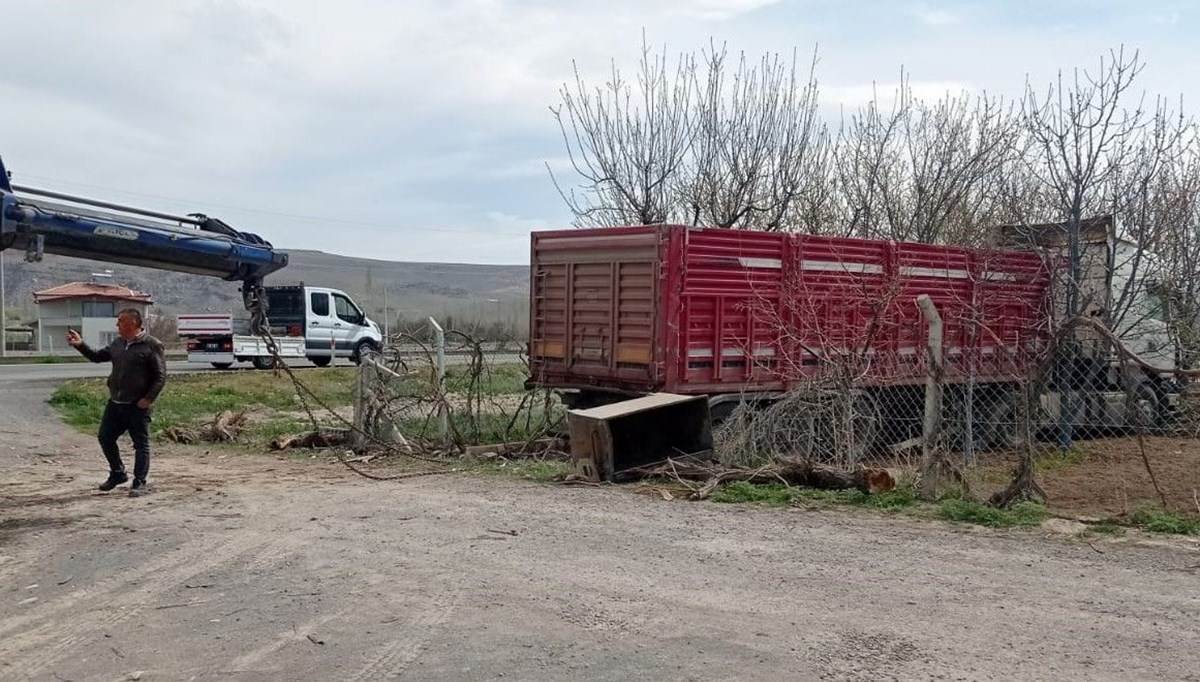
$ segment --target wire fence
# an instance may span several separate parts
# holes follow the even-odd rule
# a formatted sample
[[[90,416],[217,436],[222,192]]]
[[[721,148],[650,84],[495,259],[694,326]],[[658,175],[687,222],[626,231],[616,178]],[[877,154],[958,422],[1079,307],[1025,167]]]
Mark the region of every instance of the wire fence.
[[[929,498],[961,494],[1003,506],[1023,501],[1051,502],[1084,516],[1117,516],[1150,506],[1194,516],[1200,515],[1200,394],[1191,371],[1162,371],[1141,358],[1124,341],[1090,318],[1074,318],[992,358],[981,357],[979,347],[948,355],[937,320],[930,320],[927,346],[909,363],[913,371],[898,371],[886,353],[857,352],[827,358],[820,371],[788,374],[789,391],[768,400],[752,393],[714,429],[717,458],[727,466],[752,467],[799,459],[844,470],[883,468],[898,472]]]
[[[517,340],[485,341],[455,330],[444,330],[431,319],[432,334],[393,334],[382,353],[369,353],[360,364],[356,379],[355,428],[358,449],[383,448],[409,455],[446,456],[477,452],[518,453],[524,456],[560,456],[563,444],[554,436],[563,429],[565,412],[551,391],[526,389],[529,363]]]

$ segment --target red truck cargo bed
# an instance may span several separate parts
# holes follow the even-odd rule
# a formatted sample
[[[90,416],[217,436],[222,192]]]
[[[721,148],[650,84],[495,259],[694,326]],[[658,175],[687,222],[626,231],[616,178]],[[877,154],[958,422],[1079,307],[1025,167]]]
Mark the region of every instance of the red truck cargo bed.
[[[1049,275],[1039,256],[1029,253],[767,232],[657,225],[536,232],[531,237],[531,380],[540,386],[693,394],[788,390],[798,384],[852,367],[857,385],[905,385],[925,381],[927,332],[915,302],[917,295],[930,294],[945,322],[944,349],[949,383],[971,374],[978,381],[999,381],[1024,372],[1024,352],[1045,337]]]

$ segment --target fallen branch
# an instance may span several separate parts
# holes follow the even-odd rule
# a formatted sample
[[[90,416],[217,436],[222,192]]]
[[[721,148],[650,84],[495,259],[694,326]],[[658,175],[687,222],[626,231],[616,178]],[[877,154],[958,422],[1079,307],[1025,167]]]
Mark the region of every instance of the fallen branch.
[[[667,459],[661,464],[630,469],[614,474],[614,480],[629,480],[647,477],[661,477],[675,480],[692,491],[691,499],[705,499],[721,486],[730,482],[741,481],[756,484],[781,483],[785,485],[826,489],[856,489],[867,495],[894,490],[896,486],[895,477],[885,469],[863,468],[847,471],[816,464],[805,460],[787,460],[757,468],[726,468],[693,458]],[[700,486],[688,485],[687,481],[702,482]]]
[[[343,445],[349,441],[349,433],[341,431],[315,430],[291,436],[281,436],[273,440],[270,445],[271,450],[279,450],[299,448],[309,448],[307,449],[334,447]]]
[[[503,443],[465,446],[464,453],[469,456],[480,456],[492,453],[509,458],[532,457],[543,456],[548,453],[561,452],[561,439],[555,438],[539,438],[529,441],[522,441]]]
[[[183,444],[188,444],[200,442],[230,442],[236,440],[247,423],[247,413],[243,411],[236,412],[228,411],[222,411],[215,416],[211,422],[201,427],[192,428],[172,427],[165,430],[164,435],[169,440]]]

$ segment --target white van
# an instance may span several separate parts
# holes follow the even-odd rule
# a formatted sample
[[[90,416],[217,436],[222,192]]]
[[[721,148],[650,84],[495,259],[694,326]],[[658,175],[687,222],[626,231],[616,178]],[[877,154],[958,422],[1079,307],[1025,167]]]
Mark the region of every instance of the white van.
[[[351,359],[356,362],[365,349],[382,350],[383,340],[378,324],[368,318],[350,296],[340,290],[300,285],[266,286],[267,315],[270,328],[284,357],[304,357],[318,366],[326,366],[336,357]],[[178,316],[179,336],[188,339],[189,361],[206,362],[218,368],[227,368],[234,362],[250,361],[258,368],[269,368],[274,364],[260,340],[249,334],[248,320],[234,319],[232,315],[197,314]]]

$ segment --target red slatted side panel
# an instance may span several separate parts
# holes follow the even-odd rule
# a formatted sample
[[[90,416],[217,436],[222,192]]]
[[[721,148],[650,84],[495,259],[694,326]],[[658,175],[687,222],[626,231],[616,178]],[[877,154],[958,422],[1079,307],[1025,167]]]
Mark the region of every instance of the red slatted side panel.
[[[896,316],[898,336],[894,369],[882,370],[894,376],[912,376],[923,380],[927,372],[928,327],[915,302],[923,293],[930,296],[943,321],[943,357],[948,378],[958,374],[966,367],[971,345],[971,329],[975,293],[972,272],[972,255],[970,249],[911,243],[895,244],[895,273],[898,284],[892,306]]]
[[[889,243],[879,241],[799,235],[796,239],[794,278],[788,305],[791,327],[789,334],[796,340],[790,354],[791,376],[797,378],[816,376],[829,371],[831,367],[844,365],[855,357],[869,357],[872,348],[894,346],[894,329],[887,324],[880,306],[890,275]]]
[[[980,250],[976,256],[976,294],[978,302],[978,331],[976,376],[1000,378],[1022,374],[1028,370],[1030,348],[1049,340],[1049,272],[1038,255],[1031,253]]]
[[[683,237],[680,285],[681,337],[674,375],[679,379],[669,390],[692,393],[736,391],[747,385],[763,390],[781,387],[776,366],[780,359],[779,306],[780,286],[784,276],[790,235],[773,233],[715,229],[691,229]]]

